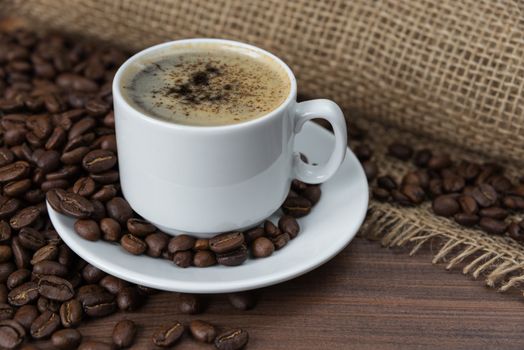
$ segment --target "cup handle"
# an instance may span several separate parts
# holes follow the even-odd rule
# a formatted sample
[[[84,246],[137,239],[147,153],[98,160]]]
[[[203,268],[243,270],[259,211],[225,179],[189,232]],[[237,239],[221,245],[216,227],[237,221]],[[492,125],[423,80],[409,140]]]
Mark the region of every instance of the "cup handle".
[[[317,166],[313,166],[306,163],[301,159],[299,152],[294,152],[294,168],[295,178],[309,184],[318,184],[327,181],[337,170],[344,159],[347,147],[347,133],[346,122],[342,111],[338,105],[331,100],[323,99],[318,99],[297,103],[295,115],[295,127],[294,132],[299,133],[306,121],[316,118],[321,118],[327,120],[332,126],[335,136],[335,142],[334,149],[327,163]]]

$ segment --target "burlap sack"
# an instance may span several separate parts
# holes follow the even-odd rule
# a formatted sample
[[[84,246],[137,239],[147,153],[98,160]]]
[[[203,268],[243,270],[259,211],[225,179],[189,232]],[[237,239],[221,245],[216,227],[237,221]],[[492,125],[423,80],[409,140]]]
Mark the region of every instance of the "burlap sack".
[[[451,0],[333,0],[257,1],[235,0],[202,0],[198,1],[168,0],[151,1],[131,0],[4,0],[0,5],[1,14],[27,17],[32,25],[105,40],[133,50],[166,40],[198,36],[230,38],[252,43],[272,51],[286,60],[297,74],[300,90],[310,95],[332,98],[369,130],[377,161],[382,169],[399,177],[407,166],[384,156],[384,148],[393,140],[408,140],[416,146],[426,145],[454,153],[456,157],[479,161],[494,160],[505,163],[514,178],[524,162],[524,18],[521,13],[524,8],[523,1]],[[413,253],[423,244],[430,242],[436,247],[434,262],[446,261],[446,267],[462,266],[464,272],[475,276],[485,275],[487,284],[506,290],[524,280],[524,249],[510,238],[489,236],[475,229],[463,229],[448,219],[435,217],[427,205],[416,208],[400,208],[390,204],[373,202],[362,234],[379,239],[386,246],[411,245]]]
[[[348,110],[420,133],[497,157],[511,158],[519,162],[524,162],[524,18],[521,11],[524,7],[523,1],[471,0],[351,0],[296,0],[292,1],[272,0],[203,0],[195,1],[173,0],[3,0],[4,13],[24,15],[43,26],[103,39],[134,49],[175,38],[203,36],[232,38],[252,43],[271,50],[286,60],[296,72],[302,90],[312,95],[332,98]]]

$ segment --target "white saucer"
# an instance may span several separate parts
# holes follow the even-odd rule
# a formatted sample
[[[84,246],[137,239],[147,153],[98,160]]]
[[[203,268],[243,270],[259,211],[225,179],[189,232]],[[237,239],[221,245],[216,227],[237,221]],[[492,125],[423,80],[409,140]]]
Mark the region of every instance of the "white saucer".
[[[363,169],[354,154],[348,149],[344,162],[334,177],[322,185],[322,198],[308,216],[299,220],[301,230],[298,236],[287,244],[283,249],[264,259],[248,259],[243,265],[235,267],[216,266],[205,268],[180,268],[167,260],[129,254],[118,245],[101,241],[95,242],[84,240],[74,232],[73,226],[74,220],[56,212],[48,205],[49,215],[55,228],[65,243],[83,259],[108,273],[128,281],[161,290],[194,293],[222,293],[246,290],[264,287],[291,279],[310,271],[331,259],[345,247],[355,236],[364,219],[368,203],[368,185]],[[326,161],[334,145],[333,135],[316,124],[307,123],[297,136],[295,141],[296,149],[305,154],[311,163]]]

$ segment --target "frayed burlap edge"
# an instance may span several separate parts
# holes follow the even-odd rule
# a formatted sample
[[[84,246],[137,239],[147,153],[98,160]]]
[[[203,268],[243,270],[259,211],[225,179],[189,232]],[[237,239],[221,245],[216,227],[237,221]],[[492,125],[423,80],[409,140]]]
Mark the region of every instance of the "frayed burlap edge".
[[[379,241],[385,248],[404,247],[408,249],[410,255],[414,255],[422,246],[430,246],[433,256],[432,263],[442,265],[447,269],[462,269],[462,273],[469,275],[476,279],[484,277],[486,285],[503,292],[515,288],[519,288],[524,279],[524,246],[509,237],[489,235],[476,228],[466,228],[447,218],[434,216],[429,200],[417,207],[402,207],[392,203],[384,203],[371,199],[366,220],[358,235],[369,239]],[[467,160],[481,163],[494,160],[464,150],[391,127],[361,118],[356,118],[368,133],[363,141],[350,140],[351,148],[362,142],[369,145],[374,149],[373,159],[379,167],[379,175],[390,174],[399,182],[408,169],[416,169],[411,162],[403,162],[386,155],[388,145],[394,141],[401,141],[412,145],[415,149],[430,148],[436,153],[443,152],[451,153],[454,161]],[[519,174],[519,167],[502,163],[506,168],[506,175],[515,181]],[[522,215],[513,215],[509,220],[520,220]],[[375,186],[373,180],[369,187]]]

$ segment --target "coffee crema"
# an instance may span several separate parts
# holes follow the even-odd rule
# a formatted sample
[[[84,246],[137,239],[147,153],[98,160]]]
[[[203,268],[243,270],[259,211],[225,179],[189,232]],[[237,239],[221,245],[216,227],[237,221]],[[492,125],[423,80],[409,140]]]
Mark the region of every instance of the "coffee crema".
[[[145,114],[163,120],[179,124],[201,126],[214,126],[240,123],[261,117],[275,109],[285,101],[290,92],[290,82],[287,74],[279,64],[265,55],[252,50],[224,45],[197,44],[178,48],[172,48],[155,59],[138,61],[123,80],[123,95],[130,104]]]

